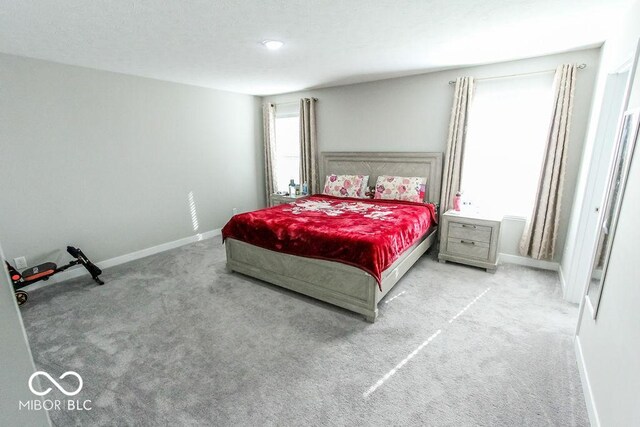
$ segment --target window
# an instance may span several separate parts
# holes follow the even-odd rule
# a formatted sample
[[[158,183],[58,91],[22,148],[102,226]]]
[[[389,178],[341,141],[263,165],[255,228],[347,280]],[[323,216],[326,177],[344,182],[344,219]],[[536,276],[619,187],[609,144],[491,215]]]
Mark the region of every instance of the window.
[[[286,104],[280,106],[276,104],[275,135],[275,159],[276,191],[283,192],[288,192],[289,181],[293,178],[296,184],[300,184],[300,160],[299,113],[297,104]]]
[[[553,75],[545,74],[506,79],[481,81],[477,82],[470,110],[467,138],[464,155],[461,187],[465,199],[484,209],[489,209],[499,214],[526,217],[531,216],[541,170],[552,111],[552,91]]]

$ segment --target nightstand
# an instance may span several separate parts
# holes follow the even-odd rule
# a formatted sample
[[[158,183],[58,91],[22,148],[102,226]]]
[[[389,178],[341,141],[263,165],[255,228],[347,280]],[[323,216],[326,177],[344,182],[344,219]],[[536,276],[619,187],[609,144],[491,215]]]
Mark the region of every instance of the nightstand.
[[[271,207],[272,207],[287,203],[293,202],[303,197],[306,197],[306,195],[302,195],[292,196],[280,194],[272,194],[270,195]]]
[[[440,217],[440,251],[438,257],[440,262],[444,263],[448,261],[484,268],[489,272],[495,273],[497,267],[498,247],[502,217],[485,213],[473,211],[458,211],[449,210]]]

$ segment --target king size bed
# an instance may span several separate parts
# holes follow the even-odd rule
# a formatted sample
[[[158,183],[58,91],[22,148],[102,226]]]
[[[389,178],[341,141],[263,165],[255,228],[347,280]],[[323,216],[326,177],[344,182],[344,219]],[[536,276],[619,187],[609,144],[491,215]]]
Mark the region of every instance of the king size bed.
[[[313,195],[291,203],[234,216],[223,229],[226,250],[228,270],[244,274],[315,298],[363,315],[369,322],[374,322],[378,313],[378,303],[422,255],[436,242],[437,218],[436,206],[425,201],[439,201],[442,169],[442,153],[417,153],[325,152],[321,154],[320,169],[321,189],[327,176],[357,174],[364,177],[363,188],[374,185],[379,176],[426,177],[426,190],[419,203],[407,201]]]

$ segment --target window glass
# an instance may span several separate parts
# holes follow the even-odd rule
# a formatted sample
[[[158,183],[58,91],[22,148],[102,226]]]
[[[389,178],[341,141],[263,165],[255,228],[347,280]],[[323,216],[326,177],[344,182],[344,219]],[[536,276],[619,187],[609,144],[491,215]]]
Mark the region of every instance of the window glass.
[[[275,126],[276,144],[275,150],[276,154],[275,164],[276,170],[276,191],[288,192],[289,181],[293,178],[296,184],[300,184],[300,153],[299,130],[299,116],[292,116],[280,117],[276,116]]]
[[[461,189],[464,199],[481,208],[488,209],[499,214],[526,217],[531,215],[536,194],[550,124],[552,109],[552,93],[553,75],[544,74],[514,78],[480,81],[476,83],[475,91],[471,106],[463,161]]]

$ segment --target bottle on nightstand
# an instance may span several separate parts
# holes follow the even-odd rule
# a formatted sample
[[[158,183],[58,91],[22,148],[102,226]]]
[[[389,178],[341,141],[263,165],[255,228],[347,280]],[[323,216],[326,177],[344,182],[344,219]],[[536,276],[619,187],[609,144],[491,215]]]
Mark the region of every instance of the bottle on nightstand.
[[[462,196],[460,191],[458,191],[454,197],[453,202],[453,210],[459,212],[461,207],[461,200]]]
[[[289,188],[289,195],[291,196],[295,196],[296,192],[296,187],[294,179],[290,179]]]

